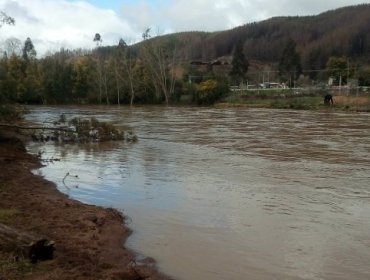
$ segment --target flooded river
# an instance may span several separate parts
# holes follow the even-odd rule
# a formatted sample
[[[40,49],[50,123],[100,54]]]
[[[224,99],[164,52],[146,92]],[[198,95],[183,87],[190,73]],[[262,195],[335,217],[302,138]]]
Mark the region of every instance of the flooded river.
[[[133,232],[126,245],[139,254],[152,257],[157,261],[160,270],[176,279],[184,280],[227,279],[344,279],[370,279],[370,115],[363,113],[289,111],[283,110],[141,107],[132,109],[125,107],[32,107],[27,119],[40,123],[56,120],[62,112],[68,116],[96,116],[100,120],[110,120],[120,126],[132,126],[139,139],[138,144],[114,143],[79,145],[32,144],[27,148],[34,153],[41,151],[43,159],[59,159],[36,171],[57,184],[59,190],[82,202],[117,208],[129,216],[128,223]]]

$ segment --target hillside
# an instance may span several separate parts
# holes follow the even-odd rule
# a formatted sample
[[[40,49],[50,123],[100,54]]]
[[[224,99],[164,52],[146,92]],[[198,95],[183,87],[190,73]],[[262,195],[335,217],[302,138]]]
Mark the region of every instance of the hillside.
[[[326,12],[315,16],[293,17],[276,17],[264,21],[251,23],[229,30],[211,33],[201,32],[185,32],[155,37],[154,40],[159,40],[172,46],[176,41],[178,57],[182,60],[200,60],[207,61],[223,56],[231,55],[235,44],[241,39],[244,43],[244,52],[249,59],[270,63],[276,62],[279,58],[281,51],[287,40],[291,38],[297,43],[297,47],[302,59],[303,68],[317,69],[323,68],[329,56],[347,56],[366,63],[370,63],[370,4],[361,4],[363,5],[352,6]]]

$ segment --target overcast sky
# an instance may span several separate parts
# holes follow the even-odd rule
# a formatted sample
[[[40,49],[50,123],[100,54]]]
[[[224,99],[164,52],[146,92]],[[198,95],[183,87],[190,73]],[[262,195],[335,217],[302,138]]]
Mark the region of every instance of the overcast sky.
[[[214,31],[227,29],[247,23],[263,20],[275,16],[316,15],[324,11],[345,6],[370,2],[362,0],[257,0],[0,0],[0,9],[16,19],[16,26],[3,26],[0,30],[0,42],[10,37],[19,38],[23,43],[27,36],[31,38],[39,55],[45,54],[47,50],[55,51],[61,48],[94,48],[93,40],[95,33],[100,33],[103,40],[103,45],[112,45],[118,43],[119,38],[123,38],[129,43],[140,41],[142,33],[146,27],[151,27],[154,35],[183,31]]]

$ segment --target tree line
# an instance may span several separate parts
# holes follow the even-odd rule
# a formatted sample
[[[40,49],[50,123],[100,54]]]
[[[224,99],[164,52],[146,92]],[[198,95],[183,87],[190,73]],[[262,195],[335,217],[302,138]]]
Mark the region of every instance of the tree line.
[[[214,82],[201,85],[187,85],[186,78],[182,70],[184,66],[178,59],[176,52],[176,43],[169,47],[164,45],[159,41],[151,39],[149,27],[142,35],[143,40],[139,46],[130,46],[121,38],[115,47],[101,47],[102,37],[98,32],[93,38],[97,48],[90,50],[78,50],[74,51],[62,49],[58,52],[51,54],[39,59],[30,37],[22,45],[18,39],[12,38],[6,41],[6,49],[0,60],[0,102],[15,102],[27,104],[135,104],[180,102],[181,95],[190,95],[188,102],[201,104],[213,101],[214,97],[203,97],[214,93],[218,96],[228,91],[227,83],[220,76],[210,73],[208,79]]]
[[[100,34],[96,34],[93,39],[97,45],[95,49],[90,51],[79,50],[73,51],[63,49],[56,53],[37,59],[37,53],[30,37],[20,47],[18,42],[13,40],[0,60],[0,102],[15,102],[28,104],[143,104],[184,102],[199,104],[211,104],[228,92],[230,84],[237,85],[251,78],[248,72],[249,68],[249,62],[243,49],[243,42],[239,41],[235,43],[230,64],[213,63],[206,63],[196,67],[187,62],[181,61],[176,52],[177,48],[175,40],[171,47],[160,40],[151,40],[149,28],[143,34],[143,41],[138,45],[129,46],[122,38],[114,48],[100,47],[102,39]],[[282,49],[275,68],[280,81],[291,87],[303,77],[314,79],[320,72],[305,72],[302,66],[301,59],[295,40],[288,39]],[[356,72],[349,66],[350,60],[344,57],[330,57],[325,64],[325,75],[333,77],[336,83],[346,84],[348,78],[356,78],[360,80],[360,85],[370,85],[370,68],[365,68]],[[195,81],[189,78],[200,77]]]

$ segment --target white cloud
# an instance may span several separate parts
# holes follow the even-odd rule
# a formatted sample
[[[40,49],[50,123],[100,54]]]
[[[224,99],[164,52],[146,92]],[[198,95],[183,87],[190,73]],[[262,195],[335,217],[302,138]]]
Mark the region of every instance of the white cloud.
[[[196,30],[209,31],[223,30],[251,22],[263,20],[274,16],[303,15],[311,15],[320,13],[330,9],[351,5],[364,3],[364,0],[313,0],[309,1],[305,0],[204,0],[177,0],[163,1],[157,0],[155,8],[153,5],[153,0],[140,0],[135,3],[123,4],[122,11],[123,17],[136,24],[143,31],[145,27],[152,26],[159,26],[161,29],[173,32],[178,31]]]
[[[23,42],[27,37],[31,38],[37,51],[42,54],[49,50],[58,50],[62,47],[69,48],[94,48],[93,40],[95,33],[100,33],[102,37],[104,45],[118,44],[119,38],[132,37],[133,35],[132,30],[125,20],[121,18],[112,10],[97,8],[85,2],[80,1],[70,2],[63,0],[55,0],[51,1],[43,0],[0,0],[0,9],[15,18],[16,22],[16,26],[3,26],[0,32],[0,38],[3,40],[11,36],[21,39]]]
[[[94,44],[92,41],[95,33],[101,33],[104,45],[112,45],[117,43],[120,37],[129,42],[138,41],[141,37],[141,33],[148,27],[152,27],[154,33],[164,33],[195,30],[208,31],[224,30],[240,25],[269,18],[275,16],[298,15],[313,15],[327,10],[349,5],[360,4],[364,0],[309,0],[204,0],[123,0],[119,11],[108,9],[99,8],[88,3],[88,0],[0,0],[0,8],[16,19],[16,26],[3,26],[0,30],[0,40],[4,40],[9,37],[16,37],[24,41],[28,36],[32,39],[37,51],[42,54],[49,50],[57,50],[61,47],[70,48],[93,48]],[[110,2],[100,2],[106,6]],[[93,1],[98,4],[98,0]]]

